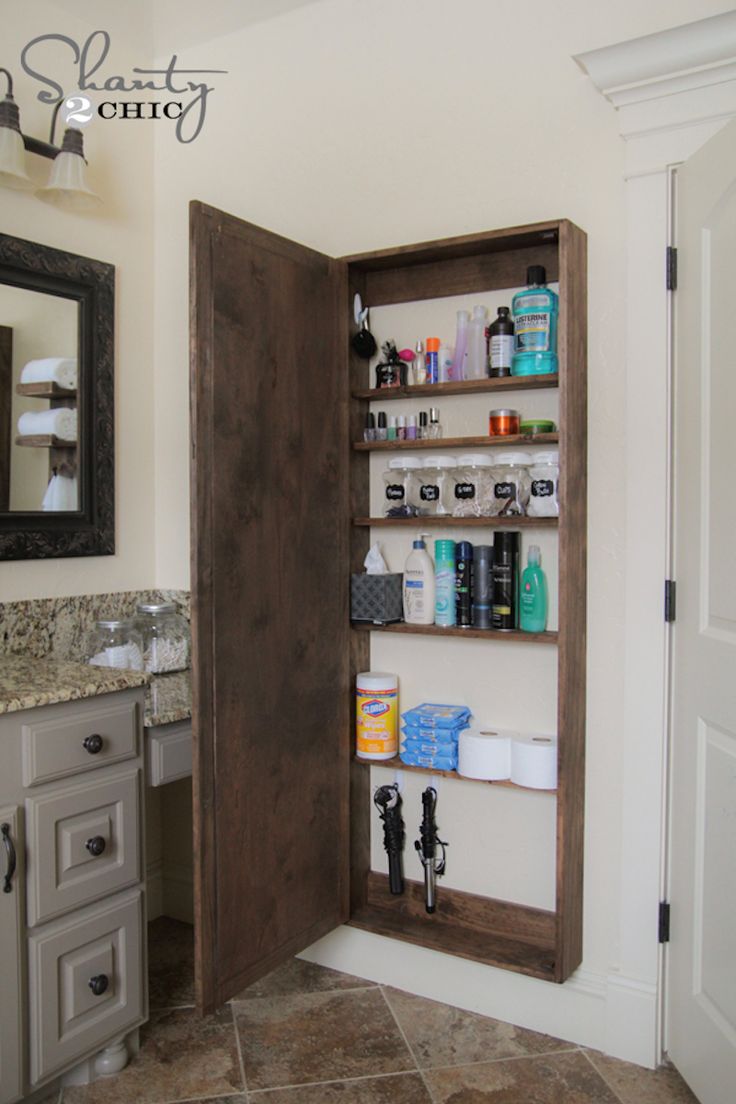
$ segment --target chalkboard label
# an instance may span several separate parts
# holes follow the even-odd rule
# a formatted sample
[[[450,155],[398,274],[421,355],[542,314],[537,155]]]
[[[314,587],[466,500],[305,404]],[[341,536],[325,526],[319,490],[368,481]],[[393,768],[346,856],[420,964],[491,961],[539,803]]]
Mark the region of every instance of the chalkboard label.
[[[473,499],[475,496],[475,485],[471,483],[458,483],[455,487],[455,495],[456,499]]]

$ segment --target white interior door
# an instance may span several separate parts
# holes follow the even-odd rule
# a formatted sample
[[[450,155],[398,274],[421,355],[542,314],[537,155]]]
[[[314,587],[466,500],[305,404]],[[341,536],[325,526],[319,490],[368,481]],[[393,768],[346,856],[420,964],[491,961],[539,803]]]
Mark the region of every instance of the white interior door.
[[[678,171],[678,240],[679,284],[676,296],[675,474],[675,552],[678,608],[674,634],[671,860],[672,933],[668,978],[668,1051],[703,1104],[732,1104],[736,1098],[736,492],[733,474],[736,436],[736,122],[730,122]]]

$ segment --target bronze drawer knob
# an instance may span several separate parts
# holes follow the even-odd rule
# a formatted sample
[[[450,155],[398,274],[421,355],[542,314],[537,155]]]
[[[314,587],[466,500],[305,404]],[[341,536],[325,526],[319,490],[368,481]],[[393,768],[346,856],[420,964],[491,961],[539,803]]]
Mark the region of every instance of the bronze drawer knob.
[[[83,747],[89,754],[93,755],[98,753],[102,750],[103,744],[103,738],[98,734],[92,734],[83,739]]]
[[[108,988],[109,984],[109,980],[107,976],[103,974],[90,977],[88,984],[92,992],[96,996],[100,996],[104,994]]]

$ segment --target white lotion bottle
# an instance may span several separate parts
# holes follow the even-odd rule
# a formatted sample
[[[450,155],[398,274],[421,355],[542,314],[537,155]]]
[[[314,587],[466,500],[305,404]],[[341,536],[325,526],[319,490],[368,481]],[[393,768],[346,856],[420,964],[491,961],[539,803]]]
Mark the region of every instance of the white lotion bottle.
[[[435,570],[433,561],[427,550],[425,540],[426,534],[420,534],[413,542],[412,549],[405,563],[403,586],[403,609],[405,622],[410,624],[429,625],[434,624],[435,606]]]

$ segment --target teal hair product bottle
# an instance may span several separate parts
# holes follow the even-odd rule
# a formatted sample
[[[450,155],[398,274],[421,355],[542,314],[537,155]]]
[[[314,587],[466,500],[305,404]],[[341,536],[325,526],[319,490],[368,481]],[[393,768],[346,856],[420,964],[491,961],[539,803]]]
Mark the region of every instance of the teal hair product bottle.
[[[528,561],[521,578],[519,627],[524,631],[538,633],[546,631],[548,608],[548,595],[546,575],[541,567],[541,559],[539,546],[531,545],[528,550]]]
[[[523,376],[558,372],[557,339],[558,295],[546,286],[546,272],[544,266],[534,265],[527,268],[527,288],[513,296],[512,309],[514,324],[514,350],[510,373],[515,376]]]
[[[455,542],[451,540],[435,540],[435,625],[449,627],[456,625],[456,583]]]

